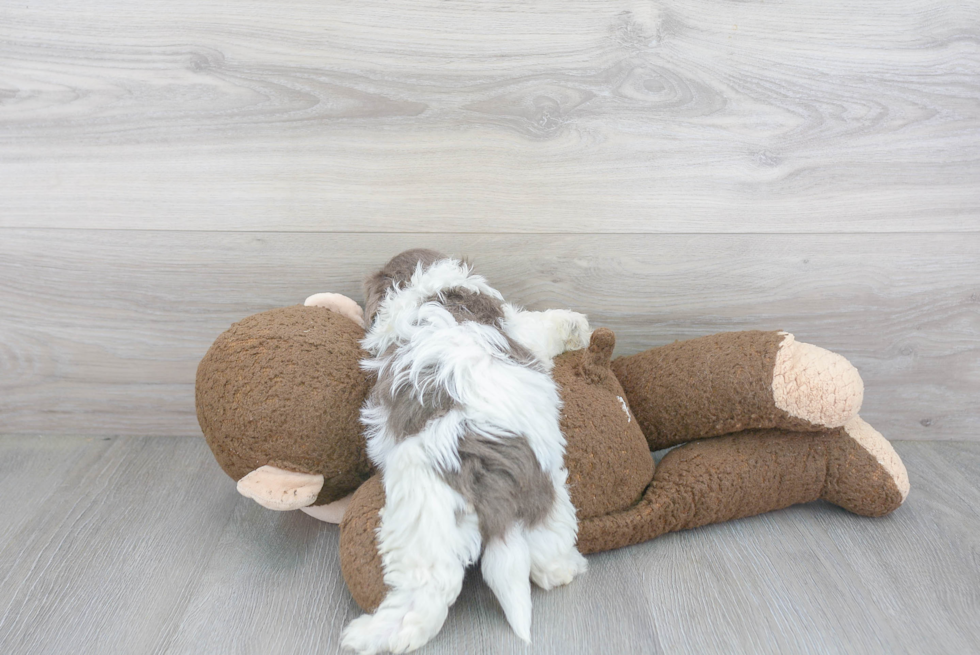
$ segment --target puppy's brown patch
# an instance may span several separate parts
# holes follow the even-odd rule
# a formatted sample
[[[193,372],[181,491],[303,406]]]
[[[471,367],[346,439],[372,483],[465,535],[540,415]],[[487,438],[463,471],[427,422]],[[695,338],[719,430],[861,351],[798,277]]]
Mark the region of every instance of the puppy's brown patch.
[[[460,463],[460,470],[443,472],[444,480],[474,506],[484,544],[490,539],[502,537],[515,522],[520,521],[530,528],[546,518],[554,502],[554,488],[550,477],[543,471],[526,438],[522,436],[512,436],[495,439],[469,433],[460,440],[458,448]]]
[[[365,315],[367,323],[371,323],[381,303],[390,289],[397,285],[402,286],[407,284],[419,266],[424,270],[437,261],[448,258],[444,254],[428,249],[411,249],[398,254],[386,263],[384,267],[366,279],[364,284],[365,298]]]

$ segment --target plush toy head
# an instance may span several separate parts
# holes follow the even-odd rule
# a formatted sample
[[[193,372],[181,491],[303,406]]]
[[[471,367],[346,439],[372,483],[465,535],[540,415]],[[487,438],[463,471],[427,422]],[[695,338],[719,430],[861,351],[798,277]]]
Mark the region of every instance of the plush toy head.
[[[256,314],[237,323],[218,337],[198,367],[196,390],[197,415],[205,437],[223,471],[237,481],[265,467],[270,476],[293,472],[303,475],[292,492],[308,494],[305,505],[325,505],[347,496],[369,477],[371,469],[358,419],[359,409],[369,390],[369,380],[357,363],[365,355],[359,344],[364,329],[346,316],[322,307],[294,306]],[[270,498],[273,509],[295,509],[300,505],[291,506]],[[322,476],[322,485],[316,490],[316,477]]]

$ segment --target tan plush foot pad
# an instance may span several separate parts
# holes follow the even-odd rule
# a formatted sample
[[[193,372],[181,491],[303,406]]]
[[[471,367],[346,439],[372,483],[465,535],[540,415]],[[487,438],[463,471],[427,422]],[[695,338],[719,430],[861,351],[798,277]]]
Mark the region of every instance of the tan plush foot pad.
[[[820,421],[842,422],[857,413],[864,390],[857,372],[841,357],[807,344],[796,344],[792,336],[782,332],[748,331],[718,334],[668,345],[612,361],[612,368],[627,395],[627,399],[652,451],[697,439],[728,434],[748,429],[773,428],[803,431],[819,430],[828,427]],[[778,372],[779,406],[774,391],[774,374],[778,366]]]
[[[775,406],[793,417],[801,418],[813,424],[829,428],[840,427],[856,416],[862,404],[864,391],[863,382],[855,367],[844,357],[814,345],[797,342],[792,334],[785,333],[785,339],[780,345],[776,358],[771,383]]]

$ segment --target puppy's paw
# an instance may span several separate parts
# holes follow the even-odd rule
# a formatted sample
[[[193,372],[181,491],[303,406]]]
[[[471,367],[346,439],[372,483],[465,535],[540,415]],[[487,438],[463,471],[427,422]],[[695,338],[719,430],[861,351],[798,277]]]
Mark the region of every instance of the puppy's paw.
[[[587,571],[587,561],[576,549],[540,565],[531,567],[531,578],[535,584],[545,590],[549,590],[569,583],[577,576]]]
[[[343,632],[341,642],[343,647],[354,651],[362,655],[373,655],[384,650],[386,645],[380,632],[375,629],[374,624],[375,615],[363,615],[349,623]]]
[[[579,350],[588,347],[592,331],[586,315],[568,310],[556,310],[560,321],[559,332],[562,336],[563,341],[564,351]]]
[[[444,612],[440,618],[439,613],[414,611],[406,607],[380,608],[375,614],[362,616],[352,621],[343,632],[342,645],[363,655],[372,655],[380,652],[403,653],[413,651],[426,643],[437,634],[445,618]]]

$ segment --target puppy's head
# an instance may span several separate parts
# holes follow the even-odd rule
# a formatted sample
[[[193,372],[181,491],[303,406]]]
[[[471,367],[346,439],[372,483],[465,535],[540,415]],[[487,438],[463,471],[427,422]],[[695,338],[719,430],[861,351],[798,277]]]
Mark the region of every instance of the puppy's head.
[[[448,258],[444,254],[428,249],[411,249],[398,254],[390,260],[378,271],[367,278],[364,285],[365,297],[365,315],[368,325],[372,323],[381,303],[390,289],[396,286],[403,286],[408,283],[419,266],[424,270],[437,261]]]

